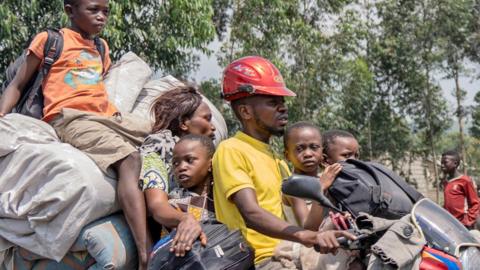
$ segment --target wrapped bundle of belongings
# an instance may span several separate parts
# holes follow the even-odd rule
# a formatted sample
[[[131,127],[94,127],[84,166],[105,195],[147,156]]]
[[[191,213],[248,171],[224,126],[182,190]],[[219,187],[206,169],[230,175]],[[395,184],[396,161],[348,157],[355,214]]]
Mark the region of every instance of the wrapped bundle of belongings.
[[[52,127],[45,122],[19,114],[8,114],[0,120],[0,269],[55,269],[59,270],[82,269],[135,269],[137,261],[135,243],[116,201],[116,180],[104,175],[91,159],[81,152],[68,144],[61,143]],[[149,111],[152,101],[158,96],[182,83],[171,76],[167,76],[156,80],[150,80],[152,72],[148,65],[132,53],[127,53],[112,67],[106,80],[106,84],[110,99],[123,114],[131,113],[137,116],[140,121],[144,121],[146,129],[150,128],[152,119]],[[226,124],[218,110],[206,99],[212,111],[217,141],[227,136]]]

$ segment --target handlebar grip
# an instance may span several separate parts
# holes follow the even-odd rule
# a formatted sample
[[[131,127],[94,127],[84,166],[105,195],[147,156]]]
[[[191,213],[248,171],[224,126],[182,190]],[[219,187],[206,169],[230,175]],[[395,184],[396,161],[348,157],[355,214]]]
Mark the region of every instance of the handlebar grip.
[[[342,236],[340,237],[339,237],[336,239],[340,246],[345,247],[346,247],[349,245],[348,241],[349,243],[349,239],[345,238],[347,237]]]
[[[341,246],[349,244],[348,243],[348,239],[344,236],[339,236],[341,237],[337,238],[337,241]]]
[[[348,238],[341,236],[343,237],[336,238],[337,241],[341,247],[348,247],[349,243],[348,244],[349,240],[350,239],[346,239]],[[320,252],[320,246],[317,244],[316,244],[313,246],[315,251]]]

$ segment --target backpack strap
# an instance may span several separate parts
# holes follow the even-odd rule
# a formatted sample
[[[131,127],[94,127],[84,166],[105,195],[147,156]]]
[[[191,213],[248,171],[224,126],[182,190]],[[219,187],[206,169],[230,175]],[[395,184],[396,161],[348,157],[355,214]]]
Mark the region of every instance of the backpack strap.
[[[102,75],[105,71],[105,65],[104,67],[105,59],[105,55],[106,51],[104,43],[101,40],[97,35],[94,39],[94,43],[96,47],[96,48],[99,53],[101,57],[102,63]]]
[[[63,36],[61,32],[57,29],[48,28],[47,31],[48,37],[44,46],[44,59],[43,64],[41,70],[43,77],[47,76],[53,64],[57,61],[61,54],[63,49]]]
[[[47,28],[48,37],[44,49],[44,59],[43,74],[45,77],[48,73],[53,63],[58,60],[60,56],[63,49],[63,36],[60,30],[55,28]],[[94,43],[96,48],[100,55],[102,63],[102,74],[104,71],[104,66],[106,49],[104,44],[97,35],[94,39]]]
[[[44,47],[44,60],[42,69],[42,73],[44,77],[47,75],[53,63],[57,61],[61,54],[63,49],[63,35],[59,29],[51,28],[47,28],[48,37]],[[101,57],[102,63],[102,73],[104,73],[105,69],[104,65],[105,61],[105,56],[106,50],[104,44],[97,35],[94,39],[95,46]]]
[[[20,113],[25,114],[30,114],[23,110],[26,104],[32,104],[33,100],[40,99],[43,103],[43,96],[41,88],[44,79],[49,72],[54,62],[57,61],[60,56],[63,49],[63,37],[61,33],[58,29],[47,29],[47,39],[44,45],[44,54],[43,63],[41,64],[40,71],[36,74],[35,79],[31,79],[33,83],[28,87],[23,90],[21,97],[17,103],[15,110]],[[37,118],[41,118],[41,115],[30,115]]]
[[[396,183],[407,195],[412,201],[414,203],[415,203],[421,199],[425,197],[424,196],[410,185],[402,178],[396,174],[392,172],[382,165],[374,162],[368,162],[370,165],[381,172],[386,175]]]

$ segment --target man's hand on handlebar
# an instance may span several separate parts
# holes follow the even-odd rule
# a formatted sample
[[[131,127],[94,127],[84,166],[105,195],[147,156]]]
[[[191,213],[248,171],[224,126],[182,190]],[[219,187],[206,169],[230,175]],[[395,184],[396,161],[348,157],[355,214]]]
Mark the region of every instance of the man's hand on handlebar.
[[[323,253],[336,253],[336,251],[340,246],[337,238],[340,238],[350,240],[356,240],[356,236],[346,231],[329,230],[316,232],[308,230],[306,230],[299,232],[300,242],[304,245],[308,247],[314,246],[316,251]]]
[[[339,238],[343,239],[356,240],[356,236],[346,231],[342,231],[328,230],[328,231],[317,232],[317,239],[318,243],[315,249],[321,253],[323,254],[330,253],[336,254],[337,250],[340,246],[340,244],[338,240]]]

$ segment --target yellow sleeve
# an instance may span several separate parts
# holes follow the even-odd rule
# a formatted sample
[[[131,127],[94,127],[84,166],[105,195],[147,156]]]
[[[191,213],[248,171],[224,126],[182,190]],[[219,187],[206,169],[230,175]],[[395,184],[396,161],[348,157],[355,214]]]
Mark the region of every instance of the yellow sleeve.
[[[213,160],[213,167],[214,183],[215,187],[221,194],[225,194],[226,198],[229,199],[231,195],[242,189],[247,188],[255,189],[253,182],[248,172],[252,170],[251,166],[239,150],[221,144],[216,151]]]
[[[282,179],[282,180],[286,180],[290,175],[291,177],[291,172],[287,164],[284,160],[281,160],[277,161],[279,164],[279,168]]]

